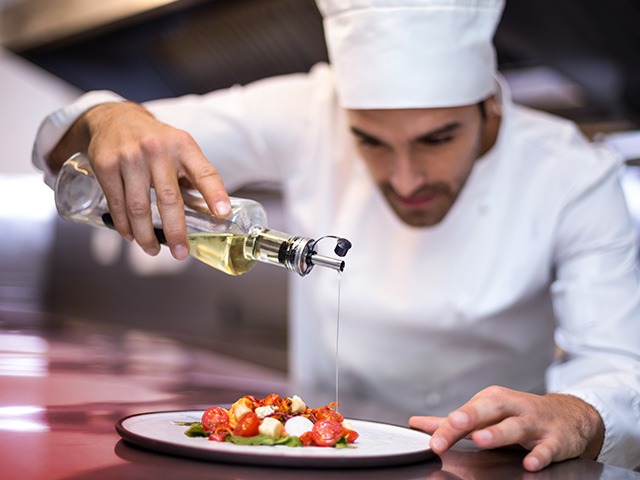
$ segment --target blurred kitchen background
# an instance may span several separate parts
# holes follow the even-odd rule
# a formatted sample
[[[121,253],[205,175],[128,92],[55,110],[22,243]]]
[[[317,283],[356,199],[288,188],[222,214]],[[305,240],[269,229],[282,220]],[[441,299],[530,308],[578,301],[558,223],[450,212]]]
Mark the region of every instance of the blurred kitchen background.
[[[75,317],[154,330],[193,344],[286,370],[286,286],[289,272],[262,265],[243,277],[229,277],[196,261],[174,262],[167,253],[152,260],[126,245],[114,233],[63,222],[56,216],[52,193],[31,165],[31,145],[41,118],[90,89],[111,89],[135,101],[207,91],[278,74],[305,71],[317,61],[326,60],[321,18],[312,0],[0,0],[0,145],[0,329],[9,329],[15,324],[54,322],[58,318]],[[640,226],[640,4],[637,0],[509,0],[496,36],[500,67],[511,87],[516,101],[575,120],[589,137],[602,139],[621,151],[628,161],[622,177],[632,213]],[[271,185],[259,185],[240,193],[263,202],[273,228],[284,228],[278,193]]]

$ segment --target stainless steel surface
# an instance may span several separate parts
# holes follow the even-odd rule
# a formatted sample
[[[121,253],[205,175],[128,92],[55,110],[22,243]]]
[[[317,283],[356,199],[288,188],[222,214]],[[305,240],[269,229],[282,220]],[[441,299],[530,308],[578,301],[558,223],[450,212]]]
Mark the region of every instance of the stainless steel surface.
[[[181,3],[194,3],[183,0],[111,0],[107,1],[95,0],[31,0],[23,2],[16,3],[8,7],[4,13],[1,31],[2,43],[9,48],[26,49],[57,41],[94,30],[103,29],[112,24],[141,15],[150,13],[157,9]]]
[[[333,269],[340,272],[344,270],[345,265],[345,261],[339,259],[317,254],[313,254],[311,257],[311,263],[314,265],[321,266]]]
[[[582,459],[577,459],[553,465],[536,475],[526,473],[521,466],[524,451],[517,449],[479,451],[467,443],[444,455],[426,462],[393,468],[364,468],[345,470],[267,468],[200,461],[159,454],[134,447],[121,440],[113,427],[117,420],[129,414],[163,410],[199,409],[213,404],[228,403],[247,393],[262,395],[273,392],[291,394],[282,374],[259,366],[181,344],[176,341],[141,331],[47,316],[35,319],[0,313],[0,479],[148,479],[166,478],[213,479],[321,479],[326,480],[393,479],[528,479],[637,479],[640,474]],[[26,324],[41,325],[37,328],[25,328]]]
[[[322,33],[322,20],[313,0],[83,0],[31,0],[17,3],[4,12],[4,46],[84,90],[108,88],[136,101],[208,91],[279,74],[305,71],[316,62],[328,60]],[[616,131],[637,128],[640,109],[638,51],[640,44],[640,6],[636,0],[617,0],[613,3],[594,0],[565,0],[559,7],[554,0],[541,0],[537,2],[507,2],[495,39],[500,67],[512,84],[514,97],[518,102],[569,117],[590,130],[597,122],[599,131]]]

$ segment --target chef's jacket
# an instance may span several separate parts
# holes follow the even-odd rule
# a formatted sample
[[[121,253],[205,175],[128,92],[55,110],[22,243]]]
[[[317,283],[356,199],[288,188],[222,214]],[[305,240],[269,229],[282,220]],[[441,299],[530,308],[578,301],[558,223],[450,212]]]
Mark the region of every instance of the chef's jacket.
[[[505,84],[500,84],[503,119],[495,147],[478,159],[458,199],[441,224],[416,229],[401,222],[386,203],[357,152],[344,111],[337,106],[330,67],[320,63],[307,74],[288,75],[204,95],[148,102],[146,106],[161,120],[190,132],[221,175],[228,190],[253,182],[276,182],[281,186],[288,233],[314,238],[333,233],[352,241],[343,275],[318,267],[304,279],[291,275],[290,316],[290,372],[298,385],[334,388],[338,306],[339,299],[339,370],[341,391],[376,399],[408,414],[444,414],[467,401],[476,391],[494,384],[529,392],[564,392],[580,397],[599,410],[607,430],[599,460],[631,468],[640,464],[640,281],[637,266],[636,236],[618,180],[619,160],[604,148],[589,144],[571,122],[512,104]],[[109,92],[93,92],[48,117],[41,126],[34,150],[35,163],[46,172],[43,159],[80,113],[96,103],[121,100]],[[330,240],[319,244],[320,249],[333,247]]]

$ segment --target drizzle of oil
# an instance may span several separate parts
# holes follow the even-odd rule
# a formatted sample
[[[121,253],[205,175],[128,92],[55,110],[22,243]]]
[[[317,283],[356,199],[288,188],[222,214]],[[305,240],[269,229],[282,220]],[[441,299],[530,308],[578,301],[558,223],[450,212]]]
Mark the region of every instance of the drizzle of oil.
[[[341,287],[342,271],[338,271],[337,298],[337,310],[336,327],[335,350],[335,401],[338,406],[339,404],[339,350],[340,328],[341,295]]]

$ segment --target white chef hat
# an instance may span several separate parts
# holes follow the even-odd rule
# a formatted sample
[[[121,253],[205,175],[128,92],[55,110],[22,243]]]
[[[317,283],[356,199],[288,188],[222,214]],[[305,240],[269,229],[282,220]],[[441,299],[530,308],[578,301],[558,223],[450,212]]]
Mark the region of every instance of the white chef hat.
[[[495,91],[496,56],[492,40],[504,6],[504,0],[316,0],[324,19],[325,36],[330,59],[334,72],[338,97],[341,107],[356,109],[417,108],[448,107],[473,104],[485,98]]]

